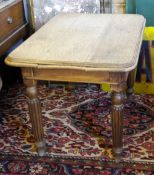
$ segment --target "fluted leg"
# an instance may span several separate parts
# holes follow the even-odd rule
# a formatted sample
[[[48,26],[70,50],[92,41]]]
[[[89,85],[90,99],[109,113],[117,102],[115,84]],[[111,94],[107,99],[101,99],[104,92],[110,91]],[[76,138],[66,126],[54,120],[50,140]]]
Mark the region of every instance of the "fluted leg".
[[[133,70],[130,72],[129,73],[127,81],[127,93],[128,97],[134,93],[134,89],[135,77],[135,70]]]
[[[121,155],[123,147],[123,119],[124,99],[124,84],[122,85],[118,84],[116,85],[111,85],[112,93],[112,132],[113,148],[113,152],[115,156],[115,158],[117,162],[120,161],[121,157]]]
[[[32,124],[32,128],[35,140],[39,155],[41,155],[41,156],[45,154],[46,148],[45,141],[43,139],[44,134],[43,129],[42,117],[41,112],[41,106],[38,98],[37,97],[37,89],[36,84],[32,84],[34,85],[28,85],[26,90],[28,98],[29,111]]]

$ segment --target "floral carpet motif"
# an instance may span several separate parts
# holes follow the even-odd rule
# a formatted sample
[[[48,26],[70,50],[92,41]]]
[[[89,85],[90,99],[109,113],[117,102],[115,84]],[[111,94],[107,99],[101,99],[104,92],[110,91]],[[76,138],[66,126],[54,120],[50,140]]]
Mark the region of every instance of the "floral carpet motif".
[[[137,167],[140,169],[134,169],[132,165],[132,168],[131,166],[127,168],[113,168],[111,163],[110,166],[112,167],[110,167],[103,163],[104,164],[89,163],[83,164],[85,163],[78,161],[66,160],[62,162],[59,161],[59,159],[52,160],[52,159],[48,160],[47,158],[39,158],[33,157],[29,158],[25,157],[17,157],[11,158],[11,156],[5,156],[5,159],[1,160],[0,158],[0,175],[51,175],[153,175],[154,171],[146,170],[141,170],[143,166]]]
[[[45,138],[48,146],[47,149],[49,154],[45,155],[49,158],[74,159],[82,161],[91,161],[96,160],[104,162],[114,162],[114,158],[112,154],[112,141],[111,118],[111,104],[110,93],[102,92],[97,85],[77,84],[75,89],[70,89],[61,84],[57,85],[54,85],[49,88],[44,85],[39,85],[39,97],[41,101]],[[124,147],[121,163],[126,164],[132,163],[142,167],[145,171],[147,169],[154,170],[154,111],[153,113],[154,105],[154,95],[134,95],[133,97],[126,101],[124,111],[123,123],[124,127],[123,131],[124,137],[123,141]],[[6,155],[31,156],[38,157],[32,133],[30,118],[28,112],[27,100],[24,93],[25,89],[22,85],[15,86],[1,91],[0,108],[0,154],[6,156]],[[10,164],[11,160],[7,163],[7,159],[6,165]],[[29,160],[26,166],[30,166]],[[64,170],[67,167],[60,167]]]

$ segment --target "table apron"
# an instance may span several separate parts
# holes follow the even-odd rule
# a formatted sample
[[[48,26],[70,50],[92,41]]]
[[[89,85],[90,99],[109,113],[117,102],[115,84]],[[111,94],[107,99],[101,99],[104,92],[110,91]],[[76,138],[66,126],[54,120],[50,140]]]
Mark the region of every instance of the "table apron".
[[[127,81],[128,73],[130,72],[110,72],[104,71],[90,71],[71,69],[48,69],[29,68],[22,68],[22,75],[24,79],[37,80],[57,81],[79,82],[90,83],[102,83],[117,84],[122,83]]]

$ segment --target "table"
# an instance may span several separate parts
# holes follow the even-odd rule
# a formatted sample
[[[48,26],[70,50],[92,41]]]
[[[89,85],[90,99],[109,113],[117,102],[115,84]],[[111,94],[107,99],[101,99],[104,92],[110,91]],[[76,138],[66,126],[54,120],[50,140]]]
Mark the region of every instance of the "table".
[[[100,83],[104,82],[109,83],[112,91],[112,125],[113,151],[117,160],[118,160],[122,152],[123,119],[124,97],[123,93],[127,84],[129,93],[133,93],[134,71],[137,65],[139,53],[141,45],[143,32],[145,23],[145,19],[141,15],[107,14],[60,14],[52,19],[38,31],[29,38],[6,58],[5,63],[11,66],[20,67],[22,71],[23,81],[27,87],[26,90],[28,98],[29,110],[32,124],[32,128],[39,154],[44,155],[46,151],[46,146],[44,136],[42,120],[40,103],[37,97],[37,81],[40,80],[64,81],[73,82]]]

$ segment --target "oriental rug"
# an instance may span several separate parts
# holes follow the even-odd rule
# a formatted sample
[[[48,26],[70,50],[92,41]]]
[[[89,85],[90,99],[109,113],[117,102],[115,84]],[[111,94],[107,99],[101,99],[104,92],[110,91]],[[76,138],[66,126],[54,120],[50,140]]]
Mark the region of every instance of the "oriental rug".
[[[128,100],[126,100],[125,105],[123,120],[124,127],[123,131],[124,137],[123,141],[124,145],[124,148],[121,162],[116,163],[112,154],[112,139],[111,116],[111,102],[110,93],[100,90],[99,86],[92,84],[76,84],[74,90],[65,84],[50,84],[50,88],[45,85],[39,85],[39,97],[41,101],[45,138],[47,142],[47,148],[48,152],[44,157],[39,157],[37,153],[32,132],[26,97],[24,93],[25,89],[23,85],[18,84],[7,89],[2,89],[0,102],[0,172],[3,174],[11,173],[18,174],[88,174],[126,174],[133,173],[134,175],[141,174],[154,174],[154,95],[134,95]]]

